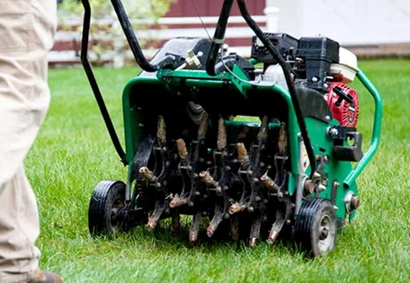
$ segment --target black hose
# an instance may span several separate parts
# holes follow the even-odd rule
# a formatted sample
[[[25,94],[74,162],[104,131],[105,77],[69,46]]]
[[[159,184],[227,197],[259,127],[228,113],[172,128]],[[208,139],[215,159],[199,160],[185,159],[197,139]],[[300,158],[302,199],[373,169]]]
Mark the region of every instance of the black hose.
[[[90,26],[91,12],[91,8],[88,0],[81,0],[84,8],[84,14],[83,27],[81,49],[81,53],[80,58],[88,79],[103,118],[114,146],[123,164],[126,165],[129,163],[126,160],[126,155],[121,145],[109,114],[97,83],[90,64],[87,57],[88,51],[88,42]]]
[[[134,31],[126,13],[125,9],[120,0],[111,0],[112,5],[116,13],[123,30],[132,52],[136,61],[140,67],[144,70],[148,72],[154,72],[159,69],[158,65],[153,65],[149,63],[146,59],[144,55],[137,39],[134,33]]]
[[[222,45],[224,40],[226,28],[227,26],[228,20],[234,0],[225,0],[222,7],[216,28],[212,44],[210,50],[206,65],[206,70],[207,74],[211,76],[215,76],[220,71],[215,69],[215,65],[217,60],[220,48]]]
[[[248,11],[244,0],[237,0],[238,5],[242,16],[245,20],[249,26],[266,47],[282,68],[284,72],[284,74],[287,84],[291,98],[295,111],[296,117],[307,152],[309,158],[311,169],[310,178],[312,178],[316,170],[316,162],[313,149],[310,140],[307,130],[306,126],[305,121],[302,114],[291,75],[291,71],[288,65],[283,58],[276,50],[270,40],[269,40],[251,17]]]
[[[167,54],[158,64],[150,64],[145,57],[142,51],[142,49],[135,35],[134,31],[123,6],[121,0],[111,0],[112,5],[116,13],[122,28],[130,47],[134,57],[139,66],[146,72],[154,72],[163,67],[170,67],[174,69],[178,66],[179,61],[177,57],[171,54]]]

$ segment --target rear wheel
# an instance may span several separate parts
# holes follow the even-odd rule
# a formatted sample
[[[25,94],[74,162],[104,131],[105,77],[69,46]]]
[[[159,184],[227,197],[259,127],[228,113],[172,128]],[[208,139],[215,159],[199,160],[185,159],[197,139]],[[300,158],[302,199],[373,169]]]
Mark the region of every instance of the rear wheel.
[[[125,206],[125,185],[122,181],[108,180],[104,180],[97,185],[94,190],[90,201],[88,215],[89,231],[92,236],[105,235],[110,235],[116,232],[119,232],[124,230],[123,220],[121,219],[120,214]]]
[[[316,198],[311,201],[307,201],[303,203],[300,209],[298,217],[296,221],[296,234],[303,247],[315,257],[319,257],[325,255],[334,249],[336,245],[337,231],[337,221],[335,211],[333,205],[328,199]]]

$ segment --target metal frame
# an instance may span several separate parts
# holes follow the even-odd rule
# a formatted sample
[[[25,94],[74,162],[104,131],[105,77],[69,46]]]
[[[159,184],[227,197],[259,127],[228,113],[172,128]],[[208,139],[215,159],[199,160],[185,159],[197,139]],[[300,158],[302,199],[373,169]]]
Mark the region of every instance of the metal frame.
[[[363,71],[359,69],[356,76],[361,82],[369,92],[372,96],[375,104],[374,120],[373,124],[372,135],[370,146],[360,161],[347,177],[344,181],[344,185],[346,188],[350,187],[369,162],[374,155],[378,147],[380,140],[381,129],[382,121],[382,99],[379,92],[373,84],[368,78]]]

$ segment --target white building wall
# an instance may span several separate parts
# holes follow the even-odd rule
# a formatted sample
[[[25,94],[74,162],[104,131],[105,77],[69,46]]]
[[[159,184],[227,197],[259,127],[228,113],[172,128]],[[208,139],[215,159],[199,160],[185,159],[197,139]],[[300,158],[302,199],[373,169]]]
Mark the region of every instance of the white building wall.
[[[279,8],[278,30],[281,32],[286,32],[296,37],[322,35],[327,36],[345,45],[391,44],[392,43],[410,43],[410,0],[267,0],[267,6],[273,6]]]

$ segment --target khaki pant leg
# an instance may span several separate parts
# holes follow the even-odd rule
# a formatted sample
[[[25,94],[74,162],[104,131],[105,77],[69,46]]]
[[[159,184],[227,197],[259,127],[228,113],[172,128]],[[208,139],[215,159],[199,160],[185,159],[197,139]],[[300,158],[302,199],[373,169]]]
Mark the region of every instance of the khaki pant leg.
[[[38,211],[36,199],[24,173],[23,162],[36,137],[49,105],[50,95],[47,83],[47,53],[52,46],[56,25],[56,0],[0,0],[0,282],[27,282],[38,265],[39,251],[34,245],[39,233]]]
[[[24,173],[23,163],[21,164],[15,175],[0,192],[0,206],[2,210],[0,220],[0,282],[26,282],[30,280],[34,271],[38,266],[40,252],[35,246],[35,242],[39,234],[39,223],[36,199]]]

